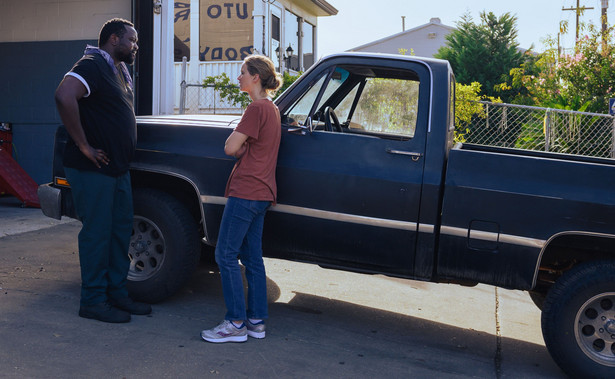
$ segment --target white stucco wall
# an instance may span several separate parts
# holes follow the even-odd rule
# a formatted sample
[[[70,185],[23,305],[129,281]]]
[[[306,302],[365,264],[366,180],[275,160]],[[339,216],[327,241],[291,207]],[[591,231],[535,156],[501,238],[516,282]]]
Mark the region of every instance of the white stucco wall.
[[[100,29],[105,21],[114,17],[131,18],[131,1],[123,0],[83,0],[79,1],[69,0],[0,0],[0,42],[55,41],[97,39]]]

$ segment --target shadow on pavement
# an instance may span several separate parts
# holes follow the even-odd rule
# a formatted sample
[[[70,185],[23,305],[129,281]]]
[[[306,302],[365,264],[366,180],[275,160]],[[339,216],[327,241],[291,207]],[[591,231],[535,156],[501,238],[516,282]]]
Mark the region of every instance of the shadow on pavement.
[[[303,293],[300,288],[281,288],[269,279],[270,320],[267,325],[267,338],[240,344],[209,344],[200,339],[199,330],[212,327],[224,317],[224,309],[219,274],[215,265],[202,263],[186,287],[175,296],[155,306],[152,316],[134,316],[129,324],[107,324],[78,317],[79,289],[79,269],[75,238],[80,225],[72,223],[0,239],[0,377],[116,377],[120,378],[199,377],[235,378],[242,377],[287,377],[300,378],[329,377],[496,378],[500,377],[551,378],[563,377],[543,346],[515,340],[505,341],[513,350],[502,353],[502,361],[515,367],[515,372],[497,372],[495,360],[496,338],[490,334],[452,326],[402,314]],[[277,302],[281,291],[295,292],[289,302]],[[442,303],[442,312],[447,312],[447,305]]]

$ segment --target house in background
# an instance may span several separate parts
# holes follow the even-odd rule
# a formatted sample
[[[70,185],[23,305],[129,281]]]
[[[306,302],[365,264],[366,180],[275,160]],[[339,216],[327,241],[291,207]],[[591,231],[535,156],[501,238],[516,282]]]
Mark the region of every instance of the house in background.
[[[187,56],[190,82],[200,83],[205,76],[225,73],[234,80],[237,76],[243,57],[253,51],[270,56],[276,61],[279,70],[303,70],[312,64],[317,51],[316,38],[318,17],[336,15],[338,10],[324,0],[246,0],[239,2],[229,2],[222,0],[38,0],[34,1],[3,1],[0,16],[0,120],[3,128],[10,127],[13,157],[34,181],[40,184],[51,181],[54,135],[61,122],[54,103],[54,91],[64,75],[82,55],[86,44],[96,44],[100,28],[105,21],[114,17],[121,17],[132,21],[139,33],[139,53],[132,69],[135,86],[135,108],[138,115],[174,113],[180,82],[181,63],[176,61],[176,57]]]
[[[429,22],[411,29],[362,45],[349,50],[356,52],[368,52],[398,54],[413,55],[424,57],[432,57],[437,53],[438,49],[446,44],[446,36],[457,28],[442,24],[440,18],[431,18]]]

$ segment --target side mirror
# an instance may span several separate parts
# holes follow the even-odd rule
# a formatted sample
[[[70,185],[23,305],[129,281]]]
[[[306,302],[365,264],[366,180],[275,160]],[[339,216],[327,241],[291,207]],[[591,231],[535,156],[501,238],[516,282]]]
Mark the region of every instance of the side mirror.
[[[302,135],[306,135],[308,131],[310,134],[313,130],[312,121],[311,116],[306,119],[305,125],[298,125],[290,128],[287,130],[291,133],[297,133]]]
[[[304,125],[311,133],[313,130],[312,118],[308,117],[305,122],[305,125]]]

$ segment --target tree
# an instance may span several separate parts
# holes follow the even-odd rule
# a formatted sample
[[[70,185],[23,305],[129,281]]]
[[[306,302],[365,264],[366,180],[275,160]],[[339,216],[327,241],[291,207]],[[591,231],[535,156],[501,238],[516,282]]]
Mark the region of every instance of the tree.
[[[238,86],[231,83],[231,79],[224,73],[216,76],[208,76],[203,81],[203,87],[214,87],[215,91],[218,91],[221,99],[228,101],[235,106],[239,105],[241,108],[245,108],[249,105],[251,101],[247,93],[241,92]],[[288,88],[302,74],[291,75],[287,72],[284,72],[283,77],[283,84],[272,99],[274,100]]]
[[[517,18],[509,13],[504,14],[498,18],[492,12],[480,14],[481,24],[475,24],[469,14],[465,14],[457,24],[458,29],[447,35],[447,45],[440,48],[435,57],[448,60],[453,68],[458,83],[469,85],[473,82],[482,83],[482,95],[501,97],[506,102],[517,94],[513,88],[502,88],[499,84],[508,81],[510,70],[521,65],[524,61],[524,54],[518,50],[516,22]]]
[[[501,103],[501,99],[480,95],[481,89],[481,84],[477,82],[473,82],[468,85],[457,84],[455,88],[455,142],[467,142],[469,137],[475,129],[475,122],[477,118],[484,119],[486,116],[484,104],[480,101],[487,101]]]
[[[247,94],[239,90],[239,86],[231,83],[231,79],[224,73],[216,76],[208,76],[203,81],[203,87],[214,87],[214,90],[219,93],[220,98],[229,102],[235,106],[239,106],[242,108],[246,108],[250,104],[251,100]]]
[[[552,48],[545,52],[535,64],[541,67],[538,74],[529,72],[522,67],[512,71],[512,81],[527,88],[529,96],[535,105],[546,107],[601,113],[608,113],[608,99],[615,96],[615,48],[613,41],[614,27],[607,30],[605,43],[603,44],[603,35],[601,30],[592,24],[586,26],[588,34],[578,40],[574,54],[558,56],[556,41],[549,41]]]
[[[524,56],[524,62],[518,67],[511,69],[506,80],[498,85],[498,90],[503,93],[505,92],[513,95],[508,97],[507,101],[514,104],[525,105],[535,105],[535,102],[532,98],[530,90],[522,79],[523,75],[536,76],[540,75],[543,69],[545,69],[544,65],[540,64],[541,60],[549,53],[534,54],[530,51],[527,51]]]

